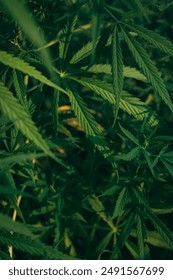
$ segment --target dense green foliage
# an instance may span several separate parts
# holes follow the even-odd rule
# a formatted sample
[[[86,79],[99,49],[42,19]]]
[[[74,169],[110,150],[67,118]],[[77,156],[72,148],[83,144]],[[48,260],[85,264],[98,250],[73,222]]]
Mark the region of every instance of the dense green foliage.
[[[0,71],[1,75],[0,88],[0,259],[142,259],[171,259],[173,248],[173,226],[171,222],[173,213],[173,105],[172,101],[173,89],[172,65],[173,45],[170,40],[172,33],[172,27],[169,23],[172,17],[173,9],[173,1],[146,0],[124,1],[94,0],[21,0],[0,0],[1,29],[0,38]]]

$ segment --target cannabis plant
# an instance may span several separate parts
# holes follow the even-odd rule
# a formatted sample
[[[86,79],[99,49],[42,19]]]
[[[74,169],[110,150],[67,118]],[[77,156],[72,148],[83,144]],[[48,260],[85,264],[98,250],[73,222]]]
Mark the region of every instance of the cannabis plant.
[[[0,0],[1,14],[0,69],[1,74],[0,89],[0,246],[0,259],[154,259],[172,259],[173,239],[171,219],[173,211],[172,197],[173,193],[173,157],[172,104],[173,82],[170,72],[172,66],[173,46],[169,38],[172,32],[169,23],[173,11],[171,2],[140,0],[130,1],[88,0],[68,1]]]

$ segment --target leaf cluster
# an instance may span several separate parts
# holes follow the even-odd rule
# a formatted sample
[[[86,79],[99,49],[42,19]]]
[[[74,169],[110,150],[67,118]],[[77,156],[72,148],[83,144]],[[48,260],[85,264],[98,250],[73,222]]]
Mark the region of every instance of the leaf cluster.
[[[110,1],[106,0],[90,1],[34,1],[0,0],[4,30],[1,31],[0,56],[0,237],[0,259],[7,259],[94,259],[153,259],[158,257],[158,251],[161,259],[171,259],[173,248],[172,218],[173,208],[171,197],[173,193],[172,183],[173,177],[173,136],[172,123],[173,105],[172,101],[173,83],[170,73],[172,65],[173,45],[169,39],[168,20],[172,10],[172,5],[162,4],[158,1],[139,0],[131,1]],[[163,22],[163,29],[159,29],[159,21],[158,12]]]

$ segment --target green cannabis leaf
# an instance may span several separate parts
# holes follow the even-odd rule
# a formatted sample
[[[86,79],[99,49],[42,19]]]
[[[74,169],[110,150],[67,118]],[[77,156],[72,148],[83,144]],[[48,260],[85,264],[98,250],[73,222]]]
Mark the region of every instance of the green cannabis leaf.
[[[0,84],[0,101],[1,109],[6,116],[14,123],[16,127],[22,131],[24,135],[34,142],[35,144],[47,154],[51,156],[52,156],[52,154],[47,145],[45,141],[42,137],[37,128],[28,114],[25,110],[18,102],[16,99],[8,89],[1,83]]]
[[[114,115],[114,123],[115,123],[118,113],[119,105],[122,92],[123,88],[123,65],[122,52],[119,38],[118,31],[118,26],[115,26],[114,33],[113,31],[112,46],[112,50],[113,48],[112,55],[112,67],[113,85],[114,92],[116,99],[116,103]]]
[[[173,7],[171,3],[160,4],[159,0],[110,1],[102,0],[69,1],[0,0],[1,19],[0,40],[0,249],[0,260],[43,259],[55,260],[104,259],[136,260],[153,259],[171,259],[173,250],[172,216],[173,212],[172,196],[173,190],[173,115],[172,97],[173,93],[172,64],[173,48],[170,23],[172,19]]]

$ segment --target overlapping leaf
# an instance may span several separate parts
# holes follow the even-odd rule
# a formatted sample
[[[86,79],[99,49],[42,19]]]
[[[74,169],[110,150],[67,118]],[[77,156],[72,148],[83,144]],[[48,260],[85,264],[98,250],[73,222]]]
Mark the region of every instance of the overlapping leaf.
[[[45,141],[42,137],[34,123],[22,105],[19,104],[17,100],[9,90],[1,83],[0,84],[0,106],[2,111],[15,125],[18,129],[20,129],[23,134],[31,140],[41,149],[47,154],[52,156],[52,154],[47,145]]]
[[[172,251],[173,249],[173,235],[172,233],[162,221],[154,214],[148,209],[147,211],[147,215],[150,220],[163,239],[168,245],[171,249]]]
[[[97,124],[94,118],[90,113],[88,110],[86,105],[79,95],[78,95],[71,91],[68,91],[69,98],[74,112],[80,123],[86,134],[86,135],[91,141],[98,149],[102,153],[105,158],[108,158],[114,166],[115,163],[112,158],[110,150],[106,141],[103,135],[99,129]]]
[[[66,260],[75,259],[71,257],[62,253],[55,249],[54,249],[50,246],[48,246],[38,240],[29,238],[27,236],[16,234],[10,235],[12,234],[8,233],[1,232],[0,237],[0,242],[5,245],[11,246],[16,249],[26,253],[26,252],[32,255],[38,256],[50,259],[54,259],[58,260],[59,259]]]
[[[78,14],[73,18],[72,22],[70,22],[66,25],[64,29],[60,31],[59,35],[60,39],[59,46],[59,57],[65,59],[67,55],[67,53],[72,36],[72,32],[73,32],[76,25],[77,20],[78,16]]]
[[[146,105],[146,104],[139,100],[138,98],[134,97],[128,93],[123,91],[120,101],[120,108],[124,111],[131,115],[140,120],[147,119],[149,124],[154,125],[155,125],[159,122],[157,120],[153,115],[151,110],[151,114],[150,111]],[[116,104],[116,99],[113,93],[113,89],[112,85],[100,80],[88,78],[84,78],[68,77],[70,78],[81,84],[86,87],[98,94],[104,99],[108,101],[110,103],[114,105]]]
[[[173,105],[169,95],[166,89],[166,87],[157,69],[145,50],[135,38],[128,32],[123,28],[121,28],[123,34],[126,42],[136,61],[143,71],[148,80],[151,84],[152,85],[154,90],[158,93],[163,101],[167,104],[169,108],[173,111]]]
[[[133,67],[128,66],[124,66],[123,69],[123,76],[129,78],[131,78],[142,81],[146,81],[146,78],[140,71]],[[104,73],[110,75],[111,75],[111,65],[109,64],[94,64],[96,65],[92,65],[88,70],[87,68],[87,72],[98,73]],[[87,67],[83,68],[86,69],[86,68]]]
[[[41,82],[60,91],[61,92],[66,93],[64,89],[52,82],[40,72],[23,60],[17,57],[15,57],[8,53],[4,51],[0,51],[0,62],[4,64],[5,65],[12,67],[12,68],[20,71],[25,74],[27,74],[32,77]]]
[[[142,38],[150,43],[150,44],[164,52],[172,56],[173,56],[173,44],[168,40],[164,37],[157,33],[144,27],[140,25],[130,24],[126,24],[131,30],[135,32]]]

